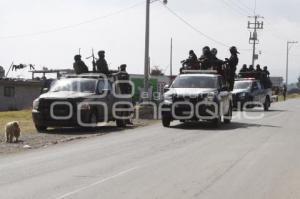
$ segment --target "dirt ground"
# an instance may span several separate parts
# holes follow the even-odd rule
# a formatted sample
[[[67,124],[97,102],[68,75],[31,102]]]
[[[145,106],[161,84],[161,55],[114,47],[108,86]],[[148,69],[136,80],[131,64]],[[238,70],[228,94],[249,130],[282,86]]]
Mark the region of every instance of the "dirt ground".
[[[139,128],[157,122],[153,120],[135,120],[133,126],[129,126],[124,129],[116,127],[115,123],[110,123],[106,126],[97,128],[94,130],[81,129],[77,128],[54,129],[50,129],[44,133],[37,133],[34,128],[30,125],[25,125],[25,130],[26,131],[22,130],[23,132],[18,143],[6,143],[5,140],[4,129],[0,136],[0,156],[2,155],[20,152],[30,150],[46,147],[49,147],[58,144],[74,141],[74,140],[90,138],[96,136],[100,136],[108,133],[119,132],[123,131],[127,129]],[[20,125],[22,129],[22,120]],[[26,124],[29,122],[27,119]]]

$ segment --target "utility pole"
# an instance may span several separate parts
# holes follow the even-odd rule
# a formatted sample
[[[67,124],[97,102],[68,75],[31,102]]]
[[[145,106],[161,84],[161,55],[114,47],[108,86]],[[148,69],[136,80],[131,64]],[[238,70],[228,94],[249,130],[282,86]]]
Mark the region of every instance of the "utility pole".
[[[256,45],[260,43],[259,42],[257,34],[257,30],[259,30],[263,29],[264,25],[263,21],[258,21],[258,20],[263,18],[263,17],[256,15],[255,16],[251,16],[248,18],[254,18],[254,22],[252,22],[248,21],[248,28],[249,30],[253,30],[253,32],[250,32],[249,44],[253,45],[252,60],[252,64],[254,67],[255,62],[258,58],[258,54],[256,54]]]
[[[173,74],[172,75],[173,71],[172,73],[173,68],[172,70],[173,64],[173,40],[171,37],[170,55],[170,86],[172,82],[172,78]]]
[[[287,41],[287,50],[286,65],[286,86],[288,86],[288,77],[289,63],[289,52],[291,48],[290,44],[295,44],[299,42],[296,41]]]
[[[150,5],[151,1],[150,0],[146,0],[146,20],[145,37],[145,49],[144,66],[144,92],[148,93],[149,89],[149,43],[150,35],[149,37],[150,25]]]
[[[149,46],[150,34],[149,36],[150,30],[150,4],[161,0],[146,0],[146,20],[145,37],[145,49],[144,66],[144,92],[149,93],[149,73],[150,69],[149,50]],[[163,2],[162,3],[166,5],[168,2],[168,0],[163,0]]]

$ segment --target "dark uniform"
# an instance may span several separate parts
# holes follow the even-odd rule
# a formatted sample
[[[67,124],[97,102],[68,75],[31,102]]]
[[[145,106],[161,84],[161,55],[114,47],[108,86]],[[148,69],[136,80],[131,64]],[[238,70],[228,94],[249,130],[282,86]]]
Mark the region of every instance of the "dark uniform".
[[[99,59],[96,61],[97,62],[92,64],[96,65],[96,72],[101,73],[107,75],[110,73],[108,67],[107,61],[105,59],[105,51],[99,51],[98,53]]]
[[[227,80],[229,84],[229,89],[232,91],[234,87],[234,83],[236,71],[236,68],[238,64],[239,60],[237,54],[239,54],[239,53],[234,45],[233,47],[230,48],[231,57],[225,61],[227,61],[227,72],[228,76]]]
[[[262,80],[265,88],[272,88],[272,83],[270,79],[270,73],[267,68],[267,67],[266,65],[263,69],[262,74]]]
[[[285,85],[284,83],[283,89],[283,93],[284,101],[286,101],[287,89],[286,83]]]
[[[244,73],[248,72],[248,69],[246,64],[244,64],[241,69],[240,72],[240,73]]]
[[[259,64],[256,66],[256,72],[262,72],[262,70]]]
[[[192,49],[191,51],[190,49],[189,54],[189,58],[182,63],[185,65],[187,65],[188,69],[195,70],[199,70],[200,68],[200,67],[197,56]]]
[[[211,51],[211,61],[212,69],[217,71],[219,73],[217,74],[223,75],[223,71],[222,66],[224,62],[224,61],[221,60],[217,58],[217,49],[215,48],[214,47]]]
[[[205,46],[202,50],[202,55],[199,60],[200,64],[201,70],[206,70],[211,69],[212,65],[211,61],[212,59],[212,57],[210,49],[207,45],[206,48]]]
[[[129,84],[130,77],[126,70],[127,65],[125,64],[124,64],[120,66],[120,70],[117,74],[117,76],[118,80],[125,81],[129,82],[128,83],[124,82],[122,82],[119,84],[120,88],[121,94],[131,94],[132,89],[130,83]]]
[[[120,82],[119,85],[121,94],[126,95],[130,95],[132,92],[131,84],[129,83],[130,79],[130,77],[126,70],[127,65],[126,64],[122,64],[120,67],[120,71],[115,75],[117,75],[117,79],[125,82]],[[126,122],[128,124],[133,124],[131,120],[132,119],[127,119]],[[127,112],[126,111],[125,116],[128,116],[132,114],[132,112]],[[126,108],[130,108],[127,106],[123,107]]]
[[[88,73],[88,68],[85,63],[81,60],[81,55],[76,55],[74,58],[75,61],[73,65],[74,70],[76,74]]]
[[[250,65],[248,71],[249,72],[254,72],[255,70],[253,66],[254,65]]]
[[[263,69],[263,71],[266,75],[268,78],[270,75],[270,71],[269,73],[268,69],[266,65]]]

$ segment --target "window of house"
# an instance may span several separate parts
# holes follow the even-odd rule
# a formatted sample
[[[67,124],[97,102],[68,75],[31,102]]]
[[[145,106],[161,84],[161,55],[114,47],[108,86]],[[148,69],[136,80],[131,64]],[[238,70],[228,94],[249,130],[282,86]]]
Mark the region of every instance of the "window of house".
[[[7,97],[14,97],[15,95],[15,88],[10,86],[6,87],[4,87],[4,96]]]

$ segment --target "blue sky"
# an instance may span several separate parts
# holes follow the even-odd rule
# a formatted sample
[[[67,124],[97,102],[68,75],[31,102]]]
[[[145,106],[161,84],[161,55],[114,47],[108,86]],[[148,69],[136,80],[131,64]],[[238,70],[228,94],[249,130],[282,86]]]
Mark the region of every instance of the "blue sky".
[[[143,73],[145,13],[145,0],[15,0],[0,0],[0,64],[7,69],[11,62],[20,63],[31,63],[36,64],[38,69],[44,66],[51,68],[71,68],[74,56],[80,47],[84,58],[89,56],[92,47],[98,50],[103,49],[107,51],[107,59],[111,67],[115,69],[122,63],[127,63],[130,73]],[[241,50],[240,65],[251,62],[251,51],[244,50],[252,47],[248,44],[249,32],[246,27],[248,20],[247,16],[254,13],[254,0],[169,0],[168,6],[182,17],[189,21],[194,27],[215,39],[229,45],[235,45]],[[281,1],[277,0],[257,0],[256,13],[265,17],[265,29],[259,32],[260,43],[258,49],[261,53],[258,63],[269,66],[272,74],[278,76],[285,76],[286,40],[300,40],[300,11],[300,2],[296,0]],[[229,56],[228,48],[207,39],[187,26],[171,14],[157,1],[151,5],[151,36],[150,47],[151,65],[158,65],[168,73],[170,37],[174,38],[174,70],[177,71],[180,66],[180,60],[186,58],[188,50],[194,49],[199,56],[203,46],[208,45],[219,49],[219,58],[223,59]],[[298,65],[300,61],[300,45],[296,45],[291,49],[290,66],[290,80],[295,82],[300,73]],[[107,15],[131,6],[140,3],[135,7],[103,19],[96,20],[89,23],[46,34],[37,34],[26,36],[19,36],[24,34],[41,32],[79,23],[91,19]],[[10,75],[30,77],[25,70]],[[91,66],[90,60],[86,60],[87,65]],[[18,37],[6,37],[18,35]]]

